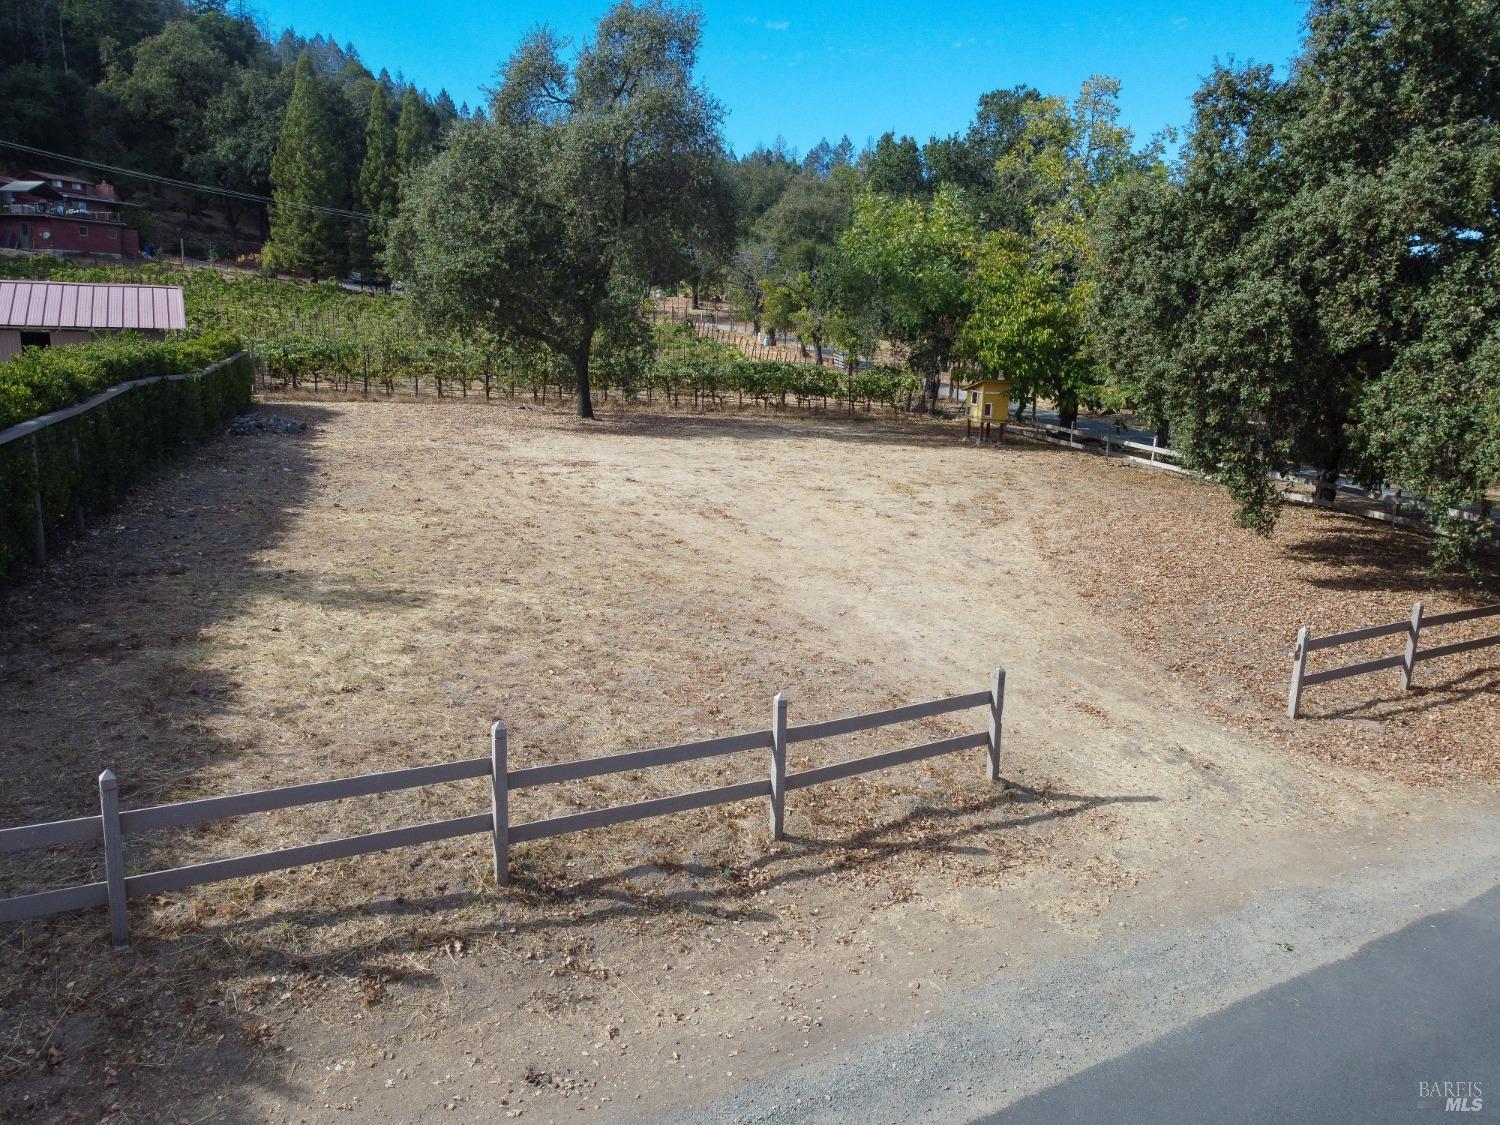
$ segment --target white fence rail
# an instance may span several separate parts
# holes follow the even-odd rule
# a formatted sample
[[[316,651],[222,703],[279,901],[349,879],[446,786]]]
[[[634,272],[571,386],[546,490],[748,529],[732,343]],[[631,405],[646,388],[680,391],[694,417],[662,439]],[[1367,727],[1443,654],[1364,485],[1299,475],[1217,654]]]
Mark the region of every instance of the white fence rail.
[[[1179,463],[1181,456],[1178,451],[1162,446],[1131,441],[1117,436],[1044,423],[1023,423],[1012,420],[1005,424],[1005,433],[1016,433],[1035,440],[1123,459],[1151,467],[1178,473],[1189,473]]]
[[[119,809],[117,776],[108,769],[98,777],[99,814],[0,830],[0,853],[40,850],[70,844],[100,843],[104,852],[104,880],[0,900],[0,924],[107,905],[113,942],[119,948],[128,941],[127,899],[326,861],[483,833],[492,834],[496,883],[508,885],[510,845],[652,817],[762,797],[769,799],[771,838],[783,838],[787,791],[981,746],[986,747],[988,779],[998,781],[1005,672],[997,668],[988,690],[801,726],[788,726],[786,693],[774,697],[769,728],[667,747],[510,770],[506,728],[499,722],[492,727],[490,756],[352,777],[127,810]],[[126,840],[141,832],[480,777],[491,778],[491,811],[354,836],[133,875],[126,874]],[[768,778],[515,824],[509,818],[509,793],[515,790],[749,751],[770,750]],[[988,729],[787,774],[787,745],[893,725],[979,707],[988,709]]]
[[[1425,616],[1422,601],[1414,603],[1409,621],[1373,626],[1315,638],[1306,625],[1299,630],[1292,651],[1292,669],[1288,692],[1288,718],[1299,718],[1302,693],[1307,687],[1388,669],[1399,669],[1402,691],[1409,689],[1417,663],[1500,644],[1499,634],[1420,649],[1420,642],[1423,629],[1500,615],[1500,604]],[[1307,658],[1311,652],[1398,634],[1406,636],[1404,652],[1314,672],[1307,672]]]

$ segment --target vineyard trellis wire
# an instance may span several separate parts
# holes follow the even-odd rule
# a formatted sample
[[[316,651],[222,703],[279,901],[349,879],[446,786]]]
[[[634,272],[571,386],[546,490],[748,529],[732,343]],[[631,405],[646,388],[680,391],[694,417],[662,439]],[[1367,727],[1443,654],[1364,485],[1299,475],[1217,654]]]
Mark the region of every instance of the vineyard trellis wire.
[[[500,341],[483,334],[434,334],[416,324],[399,294],[348,291],[332,281],[311,284],[255,275],[232,276],[213,269],[182,270],[164,266],[78,266],[52,260],[3,260],[6,273],[80,281],[156,281],[183,286],[188,323],[198,332],[229,332],[246,341],[257,358],[259,387],[268,391],[330,390],[347,394],[452,398],[528,396],[538,402],[575,397],[577,387],[571,366],[543,348]],[[641,331],[619,340],[601,339],[591,371],[591,388],[600,401],[621,400],[705,409],[729,405],[855,411],[910,409],[920,394],[920,383],[908,370],[877,366],[852,372],[790,361],[749,358],[729,343],[700,337],[690,323],[675,321],[641,325]]]

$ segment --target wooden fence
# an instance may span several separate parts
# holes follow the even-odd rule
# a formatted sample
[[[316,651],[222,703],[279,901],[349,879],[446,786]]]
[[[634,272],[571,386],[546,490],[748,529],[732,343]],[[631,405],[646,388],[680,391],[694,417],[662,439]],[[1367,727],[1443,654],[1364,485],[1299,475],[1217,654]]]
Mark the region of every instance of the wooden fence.
[[[1337,502],[1315,499],[1316,483],[1309,472],[1287,476],[1277,473],[1270,474],[1286,500],[1320,507],[1428,533],[1433,531],[1431,505],[1423,498],[1391,488],[1371,490],[1340,482],[1336,487]],[[1004,431],[1052,444],[1093,452],[1176,473],[1191,475],[1191,471],[1182,466],[1180,452],[1166,447],[1135,442],[1114,436],[1050,424],[1027,424],[1009,420]],[[1486,507],[1450,508],[1449,515],[1475,520],[1486,519]],[[1491,540],[1500,541],[1500,521],[1493,521],[1484,535]]]
[[[102,844],[104,880],[0,900],[0,924],[107,905],[112,939],[118,949],[128,941],[127,899],[241,877],[481,833],[492,834],[496,883],[508,884],[510,845],[651,817],[763,797],[769,800],[771,838],[783,838],[786,792],[979,746],[986,747],[988,779],[998,780],[1005,672],[997,668],[987,690],[866,714],[789,727],[785,692],[774,697],[769,728],[673,746],[510,770],[505,726],[497,721],[492,728],[490,756],[332,780],[127,810],[119,808],[117,775],[108,769],[98,777],[99,814],[0,830],[0,853],[40,850],[71,844]],[[491,811],[355,836],[132,875],[126,871],[126,839],[142,832],[480,777],[491,779]],[[509,793],[515,790],[749,751],[769,750],[768,778],[515,824],[509,818]],[[788,774],[786,746],[981,707],[988,708],[988,729]]]
[[[1389,669],[1399,669],[1402,691],[1409,689],[1416,666],[1420,662],[1500,644],[1500,634],[1445,644],[1423,650],[1419,648],[1422,629],[1500,615],[1500,604],[1451,612],[1424,617],[1423,602],[1414,603],[1410,618],[1406,621],[1363,628],[1322,637],[1313,637],[1306,625],[1299,630],[1292,651],[1293,662],[1288,694],[1287,714],[1294,719],[1299,717],[1302,692],[1310,686]],[[1404,652],[1314,672],[1306,671],[1308,654],[1315,651],[1403,633],[1406,640]]]
[[[1036,440],[1124,459],[1151,467],[1179,473],[1190,472],[1179,464],[1181,455],[1175,450],[1162,446],[1144,444],[1119,437],[1050,424],[1036,424],[1020,423],[1012,420],[1006,422],[1005,432],[1018,434]]]

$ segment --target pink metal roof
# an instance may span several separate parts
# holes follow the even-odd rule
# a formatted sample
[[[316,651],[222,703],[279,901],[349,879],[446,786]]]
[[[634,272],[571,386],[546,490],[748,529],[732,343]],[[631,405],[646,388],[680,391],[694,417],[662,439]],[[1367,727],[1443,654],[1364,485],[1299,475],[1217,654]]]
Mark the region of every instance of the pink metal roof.
[[[186,328],[182,287],[174,286],[0,280],[0,328],[181,330]]]

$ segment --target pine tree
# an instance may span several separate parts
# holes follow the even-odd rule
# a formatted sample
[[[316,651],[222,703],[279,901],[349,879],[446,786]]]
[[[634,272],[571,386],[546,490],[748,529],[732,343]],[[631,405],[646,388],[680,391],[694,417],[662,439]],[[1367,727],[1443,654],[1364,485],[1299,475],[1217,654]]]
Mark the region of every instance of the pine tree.
[[[436,131],[439,136],[460,116],[458,108],[446,89],[442,89],[434,100],[431,112],[436,121]]]
[[[383,227],[396,213],[398,198],[398,170],[396,164],[396,132],[393,124],[389,100],[383,86],[377,83],[372,90],[365,133],[365,154],[358,181],[358,196],[362,210],[375,218],[371,222],[357,221],[351,229],[351,256],[361,268],[372,266],[383,244]]]
[[[435,138],[434,124],[430,112],[415,89],[408,88],[403,99],[397,130],[396,143],[396,155],[398,168],[401,175],[407,174],[415,167],[425,162],[431,155]]]
[[[304,51],[298,60],[292,92],[270,169],[274,203],[271,215],[271,237],[266,249],[266,263],[274,268],[313,273],[335,273],[343,266],[346,253],[344,221],[308,207],[341,207],[345,205],[345,183],[329,91],[309,51]]]

